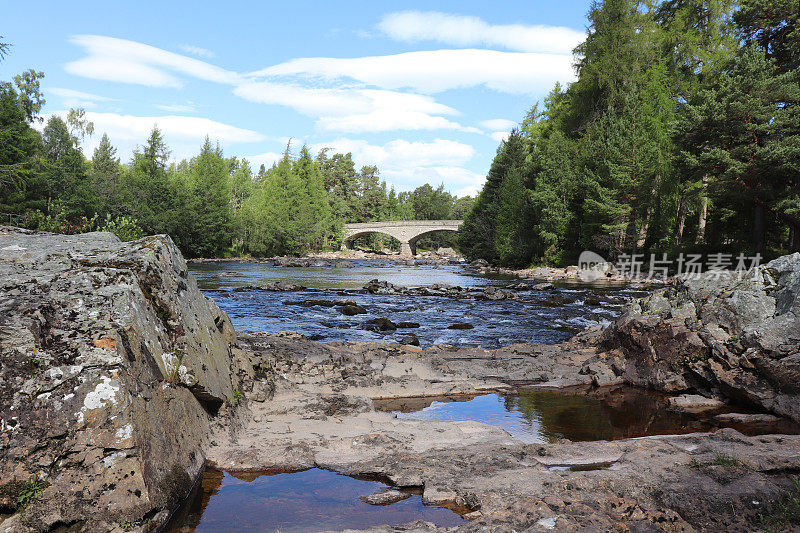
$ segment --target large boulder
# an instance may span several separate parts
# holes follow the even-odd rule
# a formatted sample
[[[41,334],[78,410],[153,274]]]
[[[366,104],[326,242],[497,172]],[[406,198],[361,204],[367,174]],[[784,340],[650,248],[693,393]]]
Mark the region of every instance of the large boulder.
[[[622,355],[625,362],[623,372],[626,380],[637,385],[669,391],[705,390],[741,403],[748,403],[800,422],[800,252],[777,259],[742,275],[734,272],[709,272],[699,276],[678,278],[670,285],[628,306],[623,314],[601,337],[601,347]]]
[[[205,460],[203,452],[213,420],[230,411],[240,388],[234,330],[226,314],[200,292],[180,253],[168,236],[155,236],[124,244],[109,232],[69,236],[21,233],[9,227],[0,229],[0,493],[13,493],[23,482],[43,488],[39,496],[23,502],[24,510],[2,524],[9,530],[47,530],[64,524],[95,531],[112,530],[122,522],[158,524],[188,491]],[[11,494],[0,514],[22,510]]]

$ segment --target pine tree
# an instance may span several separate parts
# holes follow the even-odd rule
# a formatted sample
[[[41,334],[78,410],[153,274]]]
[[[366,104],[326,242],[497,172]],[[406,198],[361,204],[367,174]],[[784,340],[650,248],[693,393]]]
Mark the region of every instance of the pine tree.
[[[191,234],[187,251],[190,256],[216,257],[222,254],[231,243],[231,201],[229,181],[230,177],[228,162],[224,159],[220,145],[213,146],[207,136],[199,154],[190,162],[188,175],[189,181],[187,185],[190,195],[189,211],[193,213],[191,224]]]
[[[122,210],[124,206],[120,196],[122,184],[121,179],[121,167],[120,160],[116,157],[117,149],[111,145],[108,135],[104,133],[99,144],[95,149],[91,163],[91,176],[94,187],[100,199],[100,209],[102,213],[110,213],[116,215],[125,214]]]
[[[797,112],[800,101],[799,71],[779,73],[774,63],[757,46],[748,45],[732,60],[729,71],[722,74],[712,87],[702,92],[684,107],[681,118],[683,157],[694,171],[713,176],[708,188],[717,200],[716,241],[731,239],[738,240],[735,231],[737,219],[750,219],[752,226],[751,237],[752,251],[763,251],[765,246],[766,215],[770,214],[797,233],[800,228],[800,221],[785,200],[796,197],[800,182],[800,168],[796,163],[800,158],[800,117]]]
[[[334,236],[334,230],[331,218],[331,208],[327,199],[322,173],[317,163],[313,160],[307,147],[305,145],[301,150],[299,158],[294,162],[293,171],[304,185],[305,191],[298,222],[307,229],[306,246],[311,249],[319,250],[323,245],[327,245]]]

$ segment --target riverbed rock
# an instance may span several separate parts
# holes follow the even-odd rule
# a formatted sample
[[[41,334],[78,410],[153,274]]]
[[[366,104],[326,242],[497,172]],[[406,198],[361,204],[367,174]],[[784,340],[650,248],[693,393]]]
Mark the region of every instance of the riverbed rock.
[[[115,529],[122,520],[139,521],[146,517],[157,524],[187,493],[204,462],[204,451],[211,425],[224,418],[248,365],[236,354],[234,329],[225,313],[200,292],[181,255],[168,236],[155,236],[123,244],[110,232],[68,236],[24,233],[5,228],[0,237],[0,426],[0,493],[20,482],[34,479],[44,490],[8,523],[19,530],[44,530],[61,527],[99,531]]]
[[[633,384],[666,391],[707,391],[710,395],[721,394],[733,401],[757,406],[778,415],[800,422],[800,253],[794,253],[761,266],[743,275],[733,272],[708,272],[699,276],[686,276],[673,280],[671,285],[629,305],[620,318],[602,334],[600,346],[623,355],[625,362],[625,379]]]
[[[301,291],[306,289],[306,287],[290,282],[282,280],[260,285],[252,286],[254,285],[233,289],[237,291],[248,290],[257,290],[277,292],[286,292]]]
[[[368,312],[364,308],[358,305],[344,305],[341,310],[341,313],[347,316],[352,316],[360,314],[365,314]]]
[[[333,307],[337,305],[336,302],[328,300],[312,299],[307,300],[293,301],[285,301],[284,304],[289,305],[295,305],[305,307]]]
[[[517,299],[518,297],[515,291],[501,288],[494,286],[486,286],[483,290],[479,298],[486,300],[495,301],[502,300]]]
[[[449,325],[447,329],[456,330],[463,330],[472,329],[475,327],[471,324],[467,323],[459,323],[455,324]]]
[[[397,294],[401,292],[403,288],[396,287],[395,285],[385,280],[373,279],[363,286],[363,289],[372,294],[380,294],[384,295],[389,294]]]
[[[709,398],[699,395],[689,394],[681,395],[668,398],[669,405],[677,410],[692,413],[700,413],[706,411],[711,411],[719,409],[725,406],[724,402],[714,398]]]
[[[396,324],[387,318],[383,317],[384,318],[379,318],[368,320],[366,324],[376,326],[380,332],[387,332],[394,331],[398,328]]]
[[[416,346],[420,346],[420,342],[418,338],[415,334],[407,334],[400,339],[400,344],[405,345]]]
[[[727,423],[748,424],[772,424],[781,421],[782,419],[774,415],[763,413],[722,413],[724,414],[719,414],[714,417],[718,421]]]
[[[359,498],[366,503],[378,506],[389,505],[409,498],[412,494],[396,490],[386,490],[378,492]]]

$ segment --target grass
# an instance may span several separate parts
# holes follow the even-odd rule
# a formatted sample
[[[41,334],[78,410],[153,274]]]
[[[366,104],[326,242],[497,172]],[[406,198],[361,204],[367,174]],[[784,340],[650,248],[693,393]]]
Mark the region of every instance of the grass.
[[[800,525],[800,478],[794,479],[794,487],[786,497],[777,503],[772,513],[767,516],[761,515],[761,521],[764,528],[773,531],[785,530],[793,526]]]
[[[128,531],[129,531],[141,525],[141,521],[128,520],[124,520],[120,522],[120,526],[123,530]]]
[[[742,463],[736,458],[725,454],[717,454],[714,461],[714,464],[725,467],[733,467],[738,466]]]
[[[34,375],[38,375],[41,373],[46,362],[43,356],[42,356],[37,348],[33,348],[31,352],[30,359],[31,364],[34,368]]]
[[[41,495],[46,484],[36,476],[31,476],[27,481],[22,484],[16,498],[18,509],[19,511],[24,512],[30,504],[38,499]]]
[[[231,405],[236,405],[245,398],[245,396],[244,392],[240,389],[236,389],[235,391],[234,389],[232,396],[230,400]]]

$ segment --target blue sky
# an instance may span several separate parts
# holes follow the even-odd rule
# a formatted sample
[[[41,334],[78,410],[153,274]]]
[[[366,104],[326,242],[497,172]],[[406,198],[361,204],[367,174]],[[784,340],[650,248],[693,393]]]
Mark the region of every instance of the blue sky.
[[[410,190],[428,181],[458,194],[474,194],[480,187],[501,138],[556,81],[567,83],[573,79],[571,50],[584,36],[589,1],[399,2],[147,2],[15,2],[0,0],[0,35],[14,46],[0,67],[2,81],[27,68],[44,71],[45,113],[62,113],[71,107],[84,107],[98,132],[83,144],[88,156],[102,133],[107,132],[125,161],[156,122],[163,132],[176,160],[196,154],[205,134],[220,142],[226,154],[249,158],[254,165],[271,163],[292,137],[295,154],[304,142],[316,151],[325,146],[354,155],[357,165],[378,164],[382,177],[399,190]]]

